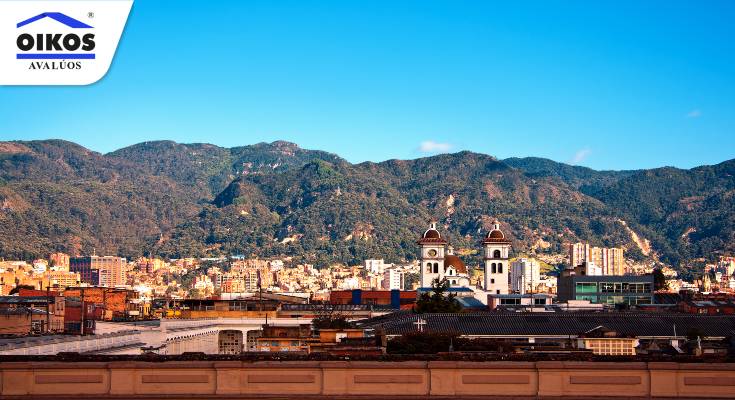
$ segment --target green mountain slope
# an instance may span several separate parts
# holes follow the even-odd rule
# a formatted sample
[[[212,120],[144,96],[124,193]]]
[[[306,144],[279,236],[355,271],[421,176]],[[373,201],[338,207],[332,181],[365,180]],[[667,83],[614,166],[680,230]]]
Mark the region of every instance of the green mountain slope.
[[[369,257],[383,257],[392,262],[415,257],[415,240],[430,219],[437,219],[457,249],[467,253],[466,260],[476,263],[471,254],[493,218],[500,218],[517,251],[561,252],[563,243],[585,239],[596,245],[623,246],[641,256],[621,220],[650,243],[663,261],[679,264],[694,258],[716,256],[718,251],[735,252],[735,160],[687,170],[669,168],[635,171],[599,171],[537,158],[496,159],[490,156],[467,152],[407,160],[352,164],[330,153],[302,149],[289,142],[263,143],[229,149],[207,144],[180,144],[166,141],[142,143],[103,155],[69,142],[50,140],[29,142],[0,142],[0,227],[6,233],[0,237],[0,257],[34,258],[58,250],[74,253],[108,253],[133,257],[148,252],[171,257],[226,254],[267,255],[291,255],[323,265],[332,261],[355,263]]]

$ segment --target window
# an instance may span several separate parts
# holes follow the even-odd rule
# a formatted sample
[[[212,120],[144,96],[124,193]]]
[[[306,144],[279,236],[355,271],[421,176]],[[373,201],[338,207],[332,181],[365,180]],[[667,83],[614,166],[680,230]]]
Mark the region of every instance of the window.
[[[575,289],[576,293],[596,293],[597,291],[597,284],[593,282],[578,282]]]
[[[497,274],[497,270],[496,263],[492,263],[491,266],[491,273],[495,274],[496,272]]]
[[[495,250],[493,253],[493,258],[501,258],[501,254],[500,250]]]
[[[546,303],[546,298],[534,298],[534,304],[537,305],[545,305]]]
[[[614,284],[610,282],[601,282],[600,285],[600,292],[605,293],[613,293],[614,291]]]
[[[491,284],[494,284],[495,283],[495,279],[491,279]]]
[[[434,263],[434,273],[439,273],[439,265],[438,263]]]
[[[503,265],[502,263],[498,263],[498,273],[503,273]]]

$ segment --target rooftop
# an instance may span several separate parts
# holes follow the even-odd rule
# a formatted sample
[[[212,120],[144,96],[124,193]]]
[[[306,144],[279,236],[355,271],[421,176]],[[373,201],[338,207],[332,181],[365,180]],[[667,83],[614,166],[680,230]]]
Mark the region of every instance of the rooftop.
[[[735,336],[735,316],[714,316],[679,314],[618,313],[493,313],[489,312],[424,314],[402,312],[381,317],[368,319],[358,322],[361,327],[372,328],[382,327],[387,335],[399,335],[418,331],[417,321],[421,319],[426,322],[422,327],[423,331],[454,333],[465,335],[495,337],[524,336],[575,336],[600,326],[604,326],[621,334],[642,337],[684,337],[691,329],[697,329],[703,332],[706,337],[726,337]]]

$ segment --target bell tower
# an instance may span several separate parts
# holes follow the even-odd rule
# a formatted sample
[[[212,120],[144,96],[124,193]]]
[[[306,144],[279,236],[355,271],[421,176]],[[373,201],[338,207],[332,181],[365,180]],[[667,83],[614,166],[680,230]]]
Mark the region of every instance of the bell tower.
[[[509,256],[511,244],[505,237],[500,228],[499,222],[495,219],[492,230],[486,236],[482,243],[483,247],[484,271],[484,290],[492,294],[509,294]]]
[[[437,278],[441,280],[444,276],[445,270],[444,260],[445,256],[445,246],[447,242],[438,231],[436,227],[436,222],[432,222],[429,227],[418,241],[420,249],[420,287],[430,287],[433,280]]]

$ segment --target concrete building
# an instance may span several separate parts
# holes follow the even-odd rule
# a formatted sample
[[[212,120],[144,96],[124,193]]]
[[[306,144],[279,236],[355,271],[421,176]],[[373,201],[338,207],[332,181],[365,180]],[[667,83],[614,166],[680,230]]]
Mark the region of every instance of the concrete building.
[[[125,285],[126,281],[125,267],[127,259],[114,256],[94,256],[76,257],[71,257],[69,270],[80,274],[81,281],[90,285],[96,286],[113,287],[120,285]]]
[[[158,258],[148,258],[142,257],[135,261],[140,271],[149,274],[151,274],[166,266],[166,262]]]
[[[564,270],[558,280],[558,301],[563,302],[571,300],[587,300],[593,303],[613,305],[622,304],[629,305],[650,304],[654,303],[654,280],[652,275],[632,276],[589,276],[570,270]],[[577,271],[581,271],[578,266]]]
[[[601,255],[602,263],[597,265],[601,265],[603,270],[603,275],[623,275],[626,273],[626,269],[624,261],[624,254],[622,248],[601,248]]]
[[[80,274],[78,273],[61,270],[53,270],[47,271],[44,275],[44,280],[41,289],[45,289],[48,285],[52,288],[59,288],[74,287],[78,286],[81,282]]]
[[[384,271],[383,275],[382,288],[388,290],[403,290],[405,285],[404,277],[405,277],[404,272],[394,268],[389,268]]]
[[[624,275],[626,271],[624,259],[624,252],[622,248],[608,248],[592,247],[587,243],[574,243],[568,245],[568,250],[571,268],[581,265],[586,262],[591,263],[600,267],[603,275]]]
[[[50,255],[49,258],[50,262],[53,266],[51,269],[61,271],[69,271],[70,261],[70,256],[67,254],[59,252]]]
[[[584,262],[591,260],[591,249],[589,244],[585,243],[570,243],[568,246],[569,260],[570,258],[569,266],[574,267],[580,265]]]
[[[364,263],[365,264],[365,268],[368,272],[376,274],[383,274],[384,270],[385,270],[386,266],[383,259],[366,259]]]
[[[511,288],[513,292],[522,294],[527,293],[533,293],[537,291],[537,286],[541,283],[540,274],[540,264],[536,259],[530,258],[520,258],[511,262],[510,269],[511,278],[510,279]]]
[[[514,311],[533,311],[544,312],[547,306],[552,304],[553,296],[548,294],[488,294],[487,306],[492,310],[499,309],[497,308]]]

